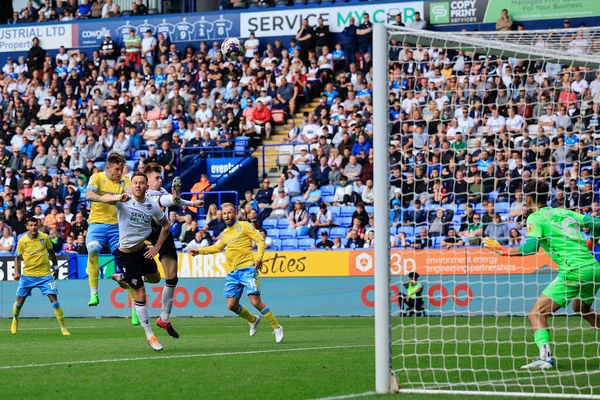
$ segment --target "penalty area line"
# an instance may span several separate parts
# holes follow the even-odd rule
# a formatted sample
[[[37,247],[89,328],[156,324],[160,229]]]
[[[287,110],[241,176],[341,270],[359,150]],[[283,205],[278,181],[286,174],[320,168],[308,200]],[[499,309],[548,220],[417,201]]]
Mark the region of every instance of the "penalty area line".
[[[377,393],[373,391],[370,392],[356,393],[352,394],[335,396],[330,397],[326,397],[315,399],[313,400],[341,400],[346,399],[357,398],[375,395]]]
[[[48,367],[66,365],[80,365],[87,364],[110,363],[133,361],[176,359],[208,357],[222,357],[242,355],[268,354],[271,353],[296,352],[345,349],[354,348],[370,348],[374,345],[344,345],[342,346],[304,347],[302,348],[288,348],[265,350],[234,352],[208,353],[180,355],[148,357],[140,357],[94,360],[84,360],[57,362],[53,363],[30,364],[20,365],[0,366],[0,370],[18,369],[42,367]]]

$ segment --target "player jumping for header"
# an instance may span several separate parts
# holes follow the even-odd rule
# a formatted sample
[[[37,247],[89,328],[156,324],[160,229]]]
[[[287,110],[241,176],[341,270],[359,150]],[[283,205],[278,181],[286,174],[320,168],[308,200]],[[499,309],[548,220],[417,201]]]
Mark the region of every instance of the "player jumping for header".
[[[227,308],[248,321],[250,326],[250,336],[255,336],[261,317],[250,313],[248,309],[240,304],[240,298],[245,288],[252,304],[269,322],[274,330],[276,343],[280,343],[284,338],[283,328],[278,323],[272,311],[261,299],[260,284],[257,271],[261,268],[265,249],[265,240],[248,222],[238,221],[236,207],[230,203],[224,203],[221,207],[223,218],[227,227],[222,233],[220,240],[214,245],[204,248],[190,250],[191,255],[202,255],[218,253],[224,249],[229,272],[225,281],[224,295],[227,299]],[[252,252],[252,240],[257,243],[258,249],[256,261]]]
[[[43,295],[48,296],[57,319],[61,328],[62,335],[70,336],[65,324],[64,314],[57,297],[58,293],[55,281],[58,274],[58,262],[55,254],[52,249],[52,244],[47,235],[39,231],[39,222],[36,218],[32,217],[27,220],[27,233],[19,239],[15,261],[13,277],[15,281],[19,281],[16,297],[16,301],[13,307],[13,318],[10,332],[14,335],[18,332],[18,321],[21,310],[26,299],[34,288],[39,288]],[[22,276],[21,274],[21,260],[25,261]],[[53,268],[49,267],[52,260]]]
[[[160,261],[163,267],[165,275],[165,283],[162,294],[162,307],[161,314],[156,322],[159,327],[166,330],[171,337],[179,338],[179,334],[173,327],[170,321],[170,316],[172,308],[175,288],[178,282],[177,269],[178,265],[177,260],[177,251],[172,233],[169,231],[168,236],[164,244],[160,249],[159,253]],[[168,207],[184,205],[196,207],[200,207],[205,203],[201,200],[191,201],[187,201],[180,198],[181,185],[181,181],[179,177],[175,177],[172,186],[172,194],[169,194],[162,186],[163,181],[162,176],[162,169],[160,165],[156,163],[151,163],[145,166],[144,171],[148,179],[148,189],[146,193],[147,199],[155,202],[160,206],[166,208],[165,213],[168,216]],[[146,239],[155,245],[160,237],[161,227],[153,221],[152,226],[152,234]]]
[[[130,185],[130,179],[122,175],[125,164],[125,160],[122,155],[111,152],[108,156],[104,172],[100,172],[91,176],[86,192],[86,200],[92,202],[90,215],[88,220],[89,226],[86,242],[88,253],[88,260],[87,269],[90,291],[90,299],[87,306],[95,306],[99,304],[98,286],[99,270],[99,255],[103,247],[109,246],[111,253],[116,250],[119,240],[119,233],[116,210],[114,206],[100,202],[100,197],[105,194],[118,195],[124,193]],[[135,325],[139,324],[134,308],[132,311],[132,321]]]
[[[530,214],[527,219],[528,235],[527,241],[516,249],[504,249],[496,241],[489,239],[484,240],[484,246],[503,256],[522,256],[535,254],[541,246],[558,266],[558,277],[546,287],[528,315],[534,334],[534,338],[540,352],[538,359],[522,367],[524,369],[548,369],[554,367],[554,361],[550,347],[550,337],[547,320],[548,316],[573,301],[573,310],[594,327],[600,330],[600,315],[590,307],[600,286],[600,266],[590,251],[581,233],[581,227],[590,227],[594,236],[600,235],[600,219],[590,217],[562,208],[552,208],[547,206],[549,188],[547,182],[534,180],[525,185],[524,192]]]
[[[114,205],[117,213],[120,236],[118,248],[114,252],[116,265],[122,269],[123,273],[119,280],[123,280],[133,291],[135,300],[134,306],[141,324],[145,331],[148,343],[153,350],[158,351],[164,349],[156,338],[149,323],[148,309],[146,303],[146,294],[144,282],[155,283],[160,282],[160,276],[156,262],[154,258],[159,252],[166,240],[170,231],[170,227],[167,219],[157,203],[146,198],[146,192],[148,185],[148,180],[145,174],[138,171],[133,174],[131,184],[131,195],[127,193],[118,195],[108,194],[103,195],[99,198],[100,202]],[[152,223],[154,219],[161,227],[159,238],[153,247],[147,248],[145,242],[152,232]]]

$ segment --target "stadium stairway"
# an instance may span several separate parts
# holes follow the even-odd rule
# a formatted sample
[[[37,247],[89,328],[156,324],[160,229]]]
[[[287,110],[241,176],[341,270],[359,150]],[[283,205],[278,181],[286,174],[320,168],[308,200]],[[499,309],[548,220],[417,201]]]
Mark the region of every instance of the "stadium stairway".
[[[271,181],[274,184],[280,175],[281,169],[284,167],[279,165],[279,146],[265,146],[264,161],[262,156],[263,146],[258,146],[254,154],[258,159],[258,164],[259,182],[262,182],[263,166],[264,165],[267,176]],[[287,136],[288,132],[291,127],[288,123],[281,125],[275,125],[270,139],[263,142],[264,145],[280,144],[283,137]],[[302,127],[302,117],[304,112],[312,112],[319,104],[318,98],[303,106],[293,115],[297,126]]]

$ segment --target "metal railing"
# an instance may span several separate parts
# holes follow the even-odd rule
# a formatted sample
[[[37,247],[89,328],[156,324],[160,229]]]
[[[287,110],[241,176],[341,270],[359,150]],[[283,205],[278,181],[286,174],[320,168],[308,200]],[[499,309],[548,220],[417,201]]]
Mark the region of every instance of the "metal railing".
[[[239,203],[239,193],[236,191],[208,191],[206,192],[182,192],[181,195],[186,197],[186,199],[188,195],[196,195],[196,198],[202,197],[205,202],[205,206],[213,203],[217,204],[217,207],[224,202],[232,202],[230,201],[223,201],[224,195],[233,196],[234,200],[233,204],[237,207]],[[217,198],[217,202],[207,200],[209,199],[206,199],[214,196],[218,197]],[[200,216],[199,207],[196,211],[196,218]]]
[[[295,153],[295,150],[296,146],[306,146],[307,149],[310,154],[310,146],[312,146],[308,143],[299,143],[297,144],[264,144],[261,151],[262,153],[262,179],[266,178],[268,175],[266,171],[266,163],[265,148],[270,147],[292,146],[294,147],[294,151],[290,154],[286,154],[286,155],[290,155],[293,157]],[[277,164],[279,161],[279,153],[277,156]]]

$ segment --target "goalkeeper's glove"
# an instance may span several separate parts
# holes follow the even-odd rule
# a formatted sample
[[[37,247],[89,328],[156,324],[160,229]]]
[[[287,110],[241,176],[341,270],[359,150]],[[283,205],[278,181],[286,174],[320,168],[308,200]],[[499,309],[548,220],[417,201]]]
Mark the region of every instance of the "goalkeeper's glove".
[[[593,251],[594,247],[594,240],[590,238],[586,243],[587,246],[590,251]]]
[[[488,249],[499,255],[506,256],[510,255],[509,254],[509,249],[506,249],[501,246],[499,242],[493,239],[487,237],[483,239],[483,246]]]

